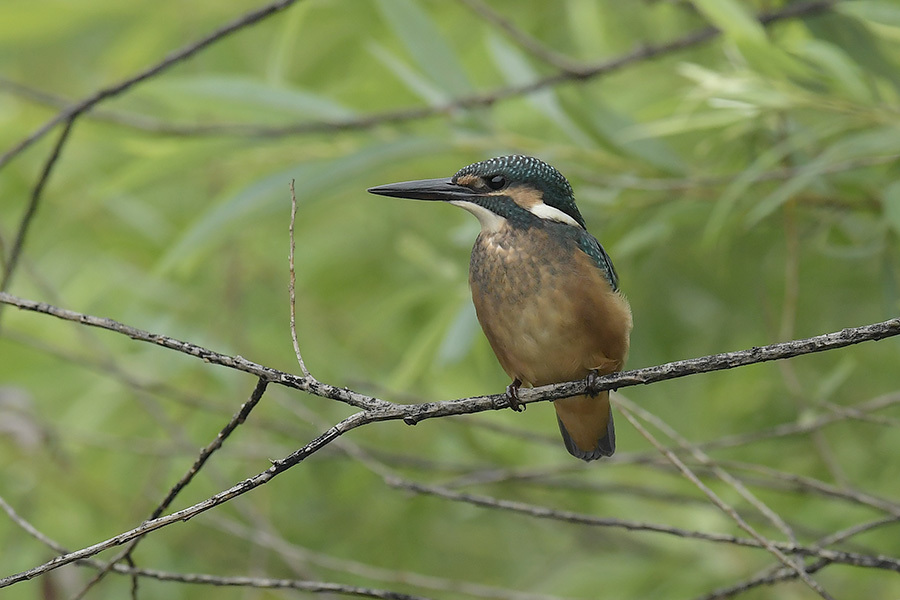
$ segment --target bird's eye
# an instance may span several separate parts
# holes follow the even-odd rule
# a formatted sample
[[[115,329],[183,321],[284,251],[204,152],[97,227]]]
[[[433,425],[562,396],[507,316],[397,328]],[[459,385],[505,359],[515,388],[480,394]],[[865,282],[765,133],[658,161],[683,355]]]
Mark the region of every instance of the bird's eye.
[[[486,184],[493,190],[499,190],[506,186],[507,182],[504,176],[500,175],[496,175],[485,179]]]

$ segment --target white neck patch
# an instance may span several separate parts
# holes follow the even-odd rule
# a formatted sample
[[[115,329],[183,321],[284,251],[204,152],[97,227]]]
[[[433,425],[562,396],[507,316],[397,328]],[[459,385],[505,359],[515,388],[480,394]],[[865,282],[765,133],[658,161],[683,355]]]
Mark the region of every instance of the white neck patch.
[[[551,206],[542,202],[539,202],[526,208],[534,215],[542,219],[550,220],[560,222],[581,228],[581,225],[572,217],[558,208]]]
[[[494,232],[498,231],[506,224],[507,220],[499,215],[475,203],[460,200],[448,201],[448,203],[462,208],[473,214],[479,220],[483,232]]]

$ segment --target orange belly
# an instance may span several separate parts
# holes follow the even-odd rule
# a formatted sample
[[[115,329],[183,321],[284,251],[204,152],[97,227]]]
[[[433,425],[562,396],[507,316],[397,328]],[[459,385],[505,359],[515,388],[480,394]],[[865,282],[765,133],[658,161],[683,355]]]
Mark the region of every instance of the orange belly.
[[[481,234],[472,253],[470,284],[478,319],[501,365],[509,376],[533,387],[583,378],[593,369],[603,374],[621,370],[627,357],[632,319],[629,305],[621,294],[613,290],[603,273],[583,252],[557,244],[540,228],[522,232],[507,229],[493,234]],[[609,428],[608,394],[600,394],[596,398],[584,397],[557,400],[555,404],[561,424],[579,449],[589,453]]]

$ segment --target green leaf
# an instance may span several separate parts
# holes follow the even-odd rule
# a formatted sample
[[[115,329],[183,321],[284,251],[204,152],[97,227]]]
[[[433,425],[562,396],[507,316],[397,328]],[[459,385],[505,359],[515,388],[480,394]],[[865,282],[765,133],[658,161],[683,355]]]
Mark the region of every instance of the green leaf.
[[[621,140],[631,142],[641,139],[675,135],[709,129],[714,129],[747,121],[755,117],[757,112],[754,107],[747,105],[743,107],[725,108],[717,110],[686,113],[634,125],[623,130]]]
[[[784,140],[763,152],[730,183],[721,194],[712,210],[703,235],[703,243],[707,246],[713,245],[720,237],[730,216],[734,211],[740,199],[750,191],[752,185],[768,172],[778,167],[785,158],[800,149],[843,130],[846,126],[838,122],[801,129]]]
[[[821,40],[812,39],[793,47],[794,52],[813,63],[833,79],[837,84],[850,98],[861,103],[868,103],[872,101],[872,95],[864,77],[864,71],[839,47]]]
[[[766,35],[763,27],[745,7],[735,0],[693,0],[692,5],[698,9],[710,22],[734,39],[745,39],[765,43]]]
[[[647,248],[660,246],[672,233],[672,226],[662,218],[656,218],[630,230],[617,241],[612,253],[618,258],[624,258],[635,254]]]
[[[856,0],[852,2],[839,2],[832,9],[844,14],[852,16],[862,20],[894,27],[900,27],[900,6],[895,2],[890,2],[874,0]]]
[[[498,71],[502,74],[507,83],[514,85],[521,85],[530,83],[536,80],[538,76],[525,57],[520,51],[493,33],[487,36],[487,45]],[[549,119],[573,141],[579,145],[585,147],[593,146],[591,138],[587,135],[570,119],[561,106],[554,90],[547,88],[532,93],[527,96],[529,103],[542,113]]]
[[[816,181],[831,165],[862,157],[885,155],[900,153],[900,130],[886,127],[875,131],[868,131],[842,139],[830,147],[816,159],[810,162],[798,171],[796,175],[759,202],[747,216],[746,225],[751,227],[768,216],[792,197]]]
[[[816,37],[838,46],[871,75],[882,77],[892,83],[896,88],[900,90],[900,67],[897,60],[896,52],[885,50],[880,38],[872,33],[872,29],[855,18],[846,16],[838,12],[831,12],[805,22],[806,26]],[[845,8],[856,2],[841,2],[835,6]]]
[[[885,221],[893,229],[896,234],[900,234],[900,181],[895,181],[887,186],[882,193],[882,203]]]
[[[449,100],[449,95],[442,90],[429,79],[423,76],[382,45],[372,41],[368,46],[370,53],[391,71],[406,85],[409,90],[431,105],[442,104]]]
[[[798,171],[796,175],[780,186],[773,192],[758,202],[748,214],[745,220],[746,227],[750,228],[771,214],[795,195],[802,191],[821,176],[831,161],[827,155],[811,162]]]
[[[456,303],[449,303],[444,306],[442,311],[429,319],[425,326],[420,329],[417,336],[411,340],[399,363],[390,376],[389,387],[396,389],[407,389],[411,387],[413,382],[425,371],[434,358],[439,344],[458,313],[458,307]]]
[[[856,361],[849,357],[845,357],[839,361],[837,365],[829,370],[817,384],[814,396],[818,401],[827,401],[831,399],[837,391],[851,376],[858,366]]]
[[[376,3],[386,22],[393,30],[397,38],[402,41],[411,57],[417,62],[424,73],[437,85],[447,92],[454,96],[470,93],[472,89],[467,76],[452,48],[448,45],[443,35],[431,17],[412,0],[380,0]]]
[[[301,32],[302,26],[310,22],[307,16],[311,10],[310,3],[302,2],[293,6],[290,10],[286,11],[280,31],[273,37],[269,54],[270,58],[267,62],[266,69],[267,80],[272,83],[282,85],[289,77],[289,67],[297,57],[296,50],[303,36]]]
[[[218,109],[232,107],[245,110],[249,115],[270,114],[275,111],[288,115],[297,115],[305,119],[340,120],[354,116],[355,112],[336,102],[320,95],[294,88],[280,87],[247,77],[220,75],[209,75],[167,79],[152,85],[152,91],[171,104],[182,106],[185,100],[192,101],[199,108],[214,106]]]
[[[622,134],[634,130],[637,121],[628,115],[610,108],[599,98],[584,96],[585,104],[580,103],[576,106],[586,106],[586,117],[598,137],[621,152],[643,161],[658,169],[674,174],[685,174],[685,164],[680,155],[673,150],[666,141],[655,137],[649,137],[634,139]]]
[[[467,293],[465,300],[461,303],[456,316],[450,324],[437,351],[436,364],[441,365],[454,364],[462,360],[469,352],[475,339],[478,337],[479,327],[471,297]]]
[[[191,263],[216,240],[221,240],[226,233],[244,224],[256,213],[283,210],[289,205],[289,184],[292,179],[296,179],[297,202],[319,198],[334,192],[339,186],[344,185],[354,176],[390,165],[399,160],[407,159],[435,149],[433,142],[416,138],[406,138],[401,141],[367,147],[356,153],[322,163],[306,163],[263,177],[235,193],[229,194],[196,219],[161,259],[154,270],[155,275],[164,273],[176,267],[189,268]]]

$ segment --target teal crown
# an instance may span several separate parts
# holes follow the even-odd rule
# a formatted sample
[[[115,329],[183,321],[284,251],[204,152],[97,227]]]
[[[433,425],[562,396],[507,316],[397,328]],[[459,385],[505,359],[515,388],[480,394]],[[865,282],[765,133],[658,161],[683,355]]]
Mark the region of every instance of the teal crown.
[[[466,175],[473,175],[484,178],[499,176],[505,177],[510,185],[523,185],[540,191],[544,203],[559,209],[570,216],[584,228],[585,222],[576,205],[572,188],[568,181],[557,169],[537,158],[521,155],[511,155],[492,158],[466,166],[457,172],[452,181]]]

